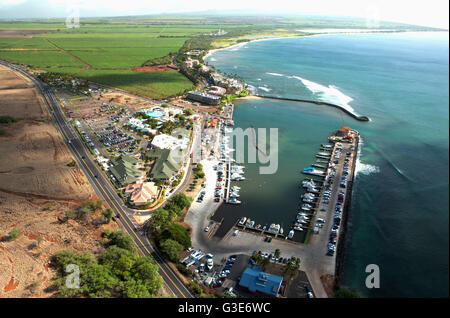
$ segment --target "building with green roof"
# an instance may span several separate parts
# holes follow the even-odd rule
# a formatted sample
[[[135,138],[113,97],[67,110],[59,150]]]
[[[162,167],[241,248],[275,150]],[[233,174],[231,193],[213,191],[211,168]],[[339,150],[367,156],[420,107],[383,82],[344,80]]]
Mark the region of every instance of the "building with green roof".
[[[171,150],[169,149],[152,149],[147,152],[146,155],[148,157],[156,160],[152,169],[150,172],[150,178],[156,180],[167,180],[173,177],[178,174],[183,165],[186,158],[186,154],[187,150],[185,149],[176,148]]]
[[[142,175],[142,172],[135,165],[140,161],[135,157],[131,155],[123,154],[119,156],[111,159],[112,168],[110,166],[110,171],[120,185],[124,186],[130,183],[136,182]]]

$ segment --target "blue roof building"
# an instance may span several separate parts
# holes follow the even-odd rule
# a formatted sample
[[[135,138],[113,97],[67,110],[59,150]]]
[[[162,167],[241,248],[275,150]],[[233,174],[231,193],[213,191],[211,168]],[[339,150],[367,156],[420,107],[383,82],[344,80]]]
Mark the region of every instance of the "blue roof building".
[[[254,268],[246,268],[241,277],[239,284],[239,286],[247,289],[252,292],[256,292],[275,297],[277,296],[283,280],[283,278],[279,276],[263,272],[262,272],[260,268],[255,266]]]

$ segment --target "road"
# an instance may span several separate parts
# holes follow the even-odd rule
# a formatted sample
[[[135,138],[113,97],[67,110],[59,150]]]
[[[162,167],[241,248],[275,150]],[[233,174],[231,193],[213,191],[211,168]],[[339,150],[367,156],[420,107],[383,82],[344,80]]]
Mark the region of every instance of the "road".
[[[146,232],[146,228],[138,226],[134,219],[130,216],[127,208],[97,164],[93,160],[90,154],[86,149],[79,135],[75,130],[71,123],[67,122],[60,109],[58,101],[52,91],[32,75],[20,68],[0,60],[1,64],[17,72],[31,80],[39,91],[56,125],[68,147],[71,151],[79,166],[83,171],[96,193],[104,199],[110,207],[114,210],[117,222],[133,239],[139,250],[143,255],[152,256],[159,267],[159,272],[168,290],[175,296],[179,298],[192,298],[194,297],[161,256],[153,247],[147,237]]]

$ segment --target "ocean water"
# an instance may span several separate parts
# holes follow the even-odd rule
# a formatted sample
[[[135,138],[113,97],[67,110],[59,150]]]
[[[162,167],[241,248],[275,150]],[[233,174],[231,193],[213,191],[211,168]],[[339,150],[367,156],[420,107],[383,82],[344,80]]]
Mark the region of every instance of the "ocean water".
[[[356,129],[361,133],[363,142],[354,189],[342,281],[342,285],[353,289],[365,297],[448,297],[449,199],[449,52],[448,33],[427,33],[358,34],[332,35],[258,41],[215,52],[206,60],[221,71],[238,75],[246,81],[254,92],[264,95],[320,100],[339,104],[371,119],[371,122],[359,122],[333,108],[292,102],[269,100],[245,100],[237,103],[234,115],[236,127],[279,128],[279,163],[277,172],[272,175],[260,175],[257,164],[246,164],[246,180],[240,183],[242,204],[238,206],[223,205],[216,214],[230,226],[239,216],[247,216],[262,224],[279,223],[286,228],[292,224],[300,197],[298,185],[303,176],[299,172],[314,162],[320,143],[325,143],[330,132],[344,124]],[[380,289],[365,288],[365,269],[368,264],[377,264],[380,269]]]

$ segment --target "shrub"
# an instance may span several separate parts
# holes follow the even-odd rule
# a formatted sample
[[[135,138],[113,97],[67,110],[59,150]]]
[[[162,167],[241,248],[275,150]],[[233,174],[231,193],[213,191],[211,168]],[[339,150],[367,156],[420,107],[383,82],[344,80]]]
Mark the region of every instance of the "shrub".
[[[8,236],[8,240],[11,241],[15,240],[16,239],[21,235],[20,230],[19,230],[15,228],[10,231],[9,230]]]
[[[171,239],[163,240],[160,244],[160,248],[163,253],[167,255],[170,260],[174,262],[177,262],[180,257],[180,255],[183,250],[183,246],[179,243],[178,242]]]
[[[108,208],[102,211],[102,215],[107,219],[107,223],[110,223],[112,219],[113,214],[113,210],[110,208]]]
[[[168,239],[171,239],[176,241],[184,247],[185,249],[191,246],[191,241],[189,233],[184,227],[178,224],[170,224],[164,228],[159,236],[159,242],[161,242]]]

